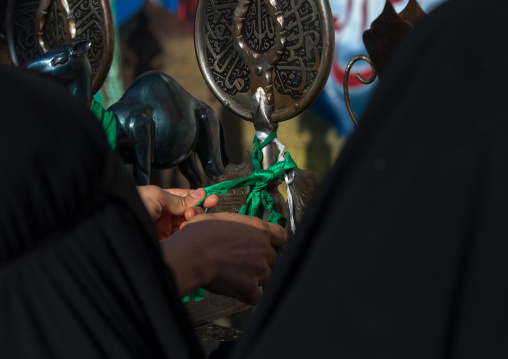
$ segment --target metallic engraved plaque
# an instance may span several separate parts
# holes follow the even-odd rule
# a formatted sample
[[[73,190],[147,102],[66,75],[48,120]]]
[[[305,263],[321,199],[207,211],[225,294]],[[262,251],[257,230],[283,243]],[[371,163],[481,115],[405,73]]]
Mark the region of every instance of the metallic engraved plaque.
[[[72,38],[76,38],[93,41],[91,47],[87,54],[91,63],[93,75],[93,93],[97,92],[102,85],[110,69],[114,48],[114,33],[111,10],[108,0],[9,0],[7,32],[10,56],[13,63],[18,66],[23,66],[26,61],[40,55],[52,46],[64,43]]]
[[[244,119],[252,121],[252,111],[251,98],[259,85],[255,78],[264,74],[265,88],[272,107],[271,120],[277,122],[287,120],[305,110],[317,97],[325,85],[331,68],[333,55],[334,33],[330,8],[326,0],[203,0],[198,3],[195,25],[195,45],[199,65],[207,84],[222,104]]]

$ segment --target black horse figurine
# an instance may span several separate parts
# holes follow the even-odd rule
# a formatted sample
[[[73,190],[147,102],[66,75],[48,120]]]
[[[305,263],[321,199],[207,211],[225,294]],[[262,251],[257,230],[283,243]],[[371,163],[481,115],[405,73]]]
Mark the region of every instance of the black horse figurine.
[[[172,78],[162,72],[154,71],[145,73],[136,79],[120,100],[108,109],[115,114],[117,122],[117,149],[126,163],[133,163],[134,175],[138,185],[149,185],[150,169],[165,169],[177,165],[184,176],[189,180],[191,188],[203,187],[204,176],[196,161],[197,154],[208,177],[213,180],[223,173],[227,161],[224,149],[221,125],[216,112],[207,104],[198,100],[188,93]],[[91,43],[84,40],[72,40],[68,43],[53,47],[46,53],[27,63],[24,67],[53,75],[77,97],[88,103],[92,95],[92,73],[90,64],[86,55]]]

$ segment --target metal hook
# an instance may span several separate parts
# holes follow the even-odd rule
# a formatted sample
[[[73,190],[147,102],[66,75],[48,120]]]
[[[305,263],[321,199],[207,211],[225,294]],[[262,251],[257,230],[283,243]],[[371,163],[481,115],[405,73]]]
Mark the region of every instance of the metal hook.
[[[366,56],[362,55],[358,55],[353,58],[348,64],[345,70],[343,85],[344,95],[346,106],[349,114],[353,121],[356,126],[359,124],[356,115],[355,115],[350,101],[348,85],[348,81],[350,72],[353,65],[359,60],[363,60],[369,63],[372,69],[372,75],[368,79],[364,79],[359,73],[354,76],[363,84],[371,84],[377,78],[377,74],[370,59]]]

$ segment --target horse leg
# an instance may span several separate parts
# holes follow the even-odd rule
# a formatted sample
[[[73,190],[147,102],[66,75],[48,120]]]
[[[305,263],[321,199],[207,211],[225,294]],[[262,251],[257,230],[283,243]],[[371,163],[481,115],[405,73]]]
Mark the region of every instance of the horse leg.
[[[204,177],[202,172],[197,163],[196,158],[196,154],[192,151],[187,158],[182,162],[178,166],[180,171],[189,182],[190,188],[195,189],[199,188],[204,186]]]
[[[221,154],[224,147],[221,143],[223,136],[219,118],[213,109],[209,108],[203,108],[198,118],[199,122],[198,127],[198,139],[196,145],[195,151],[201,162],[203,168],[210,179],[214,180],[224,172],[224,164],[222,160],[223,156]]]
[[[137,185],[148,185],[150,181],[150,176],[151,164],[153,160],[154,150],[154,126],[152,118],[144,114],[140,114],[136,115],[132,115],[131,119],[126,127],[129,139],[132,145],[134,152],[133,171],[134,169],[134,178]]]

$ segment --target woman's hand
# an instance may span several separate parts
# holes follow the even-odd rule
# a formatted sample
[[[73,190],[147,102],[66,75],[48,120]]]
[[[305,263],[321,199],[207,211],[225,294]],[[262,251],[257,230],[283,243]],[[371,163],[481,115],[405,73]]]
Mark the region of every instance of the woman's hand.
[[[159,235],[159,240],[163,240],[178,231],[181,225],[195,216],[203,213],[203,209],[195,206],[205,197],[206,193],[203,189],[192,190],[186,189],[162,189],[159,187],[150,185],[148,186],[138,186],[137,189],[144,205],[155,224]],[[218,204],[218,198],[215,194],[206,199],[202,206],[209,208]]]

